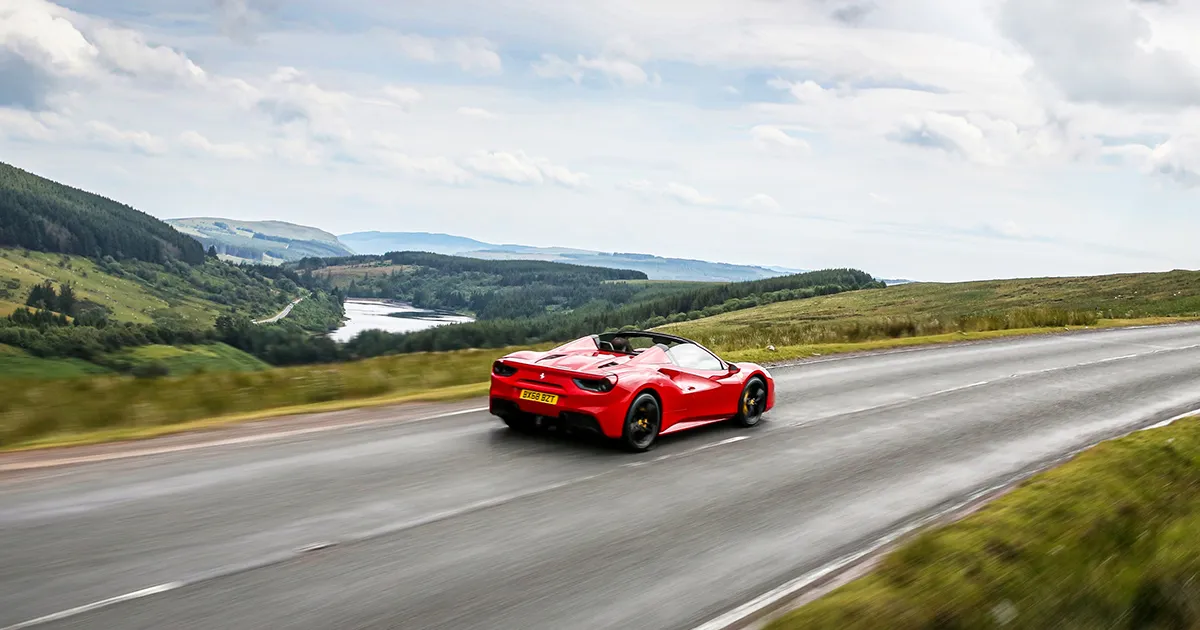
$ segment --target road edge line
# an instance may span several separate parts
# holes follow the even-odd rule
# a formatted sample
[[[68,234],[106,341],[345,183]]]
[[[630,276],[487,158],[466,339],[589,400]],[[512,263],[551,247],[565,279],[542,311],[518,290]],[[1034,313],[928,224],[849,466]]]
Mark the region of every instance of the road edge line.
[[[169,582],[80,606],[0,628],[0,630],[20,630],[73,617],[117,604],[147,597],[178,589],[184,586],[184,582]]]

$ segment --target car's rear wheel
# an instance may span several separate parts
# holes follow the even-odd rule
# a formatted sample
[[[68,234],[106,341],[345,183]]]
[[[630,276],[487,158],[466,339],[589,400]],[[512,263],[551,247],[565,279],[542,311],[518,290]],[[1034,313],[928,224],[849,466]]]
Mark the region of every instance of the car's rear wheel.
[[[661,427],[662,412],[658,401],[651,393],[642,393],[634,399],[627,414],[621,440],[622,446],[627,450],[635,452],[643,452],[651,449],[657,440]]]
[[[744,427],[756,426],[761,420],[766,407],[767,399],[767,385],[760,376],[750,378],[744,387],[740,398],[738,415],[734,419],[735,423]]]

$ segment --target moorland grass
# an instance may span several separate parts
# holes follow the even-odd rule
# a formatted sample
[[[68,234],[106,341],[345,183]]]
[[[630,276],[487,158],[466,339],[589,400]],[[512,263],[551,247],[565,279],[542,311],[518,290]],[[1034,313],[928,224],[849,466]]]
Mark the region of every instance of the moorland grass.
[[[1168,273],[1119,275],[1077,278],[1024,279],[945,284],[919,283],[782,302],[661,327],[667,331],[694,339],[716,351],[727,352],[762,350],[771,344],[777,348],[856,343],[894,339],[910,339],[958,333],[983,333],[1008,330],[1094,326],[1130,319],[1200,316],[1200,272],[1177,271]]]
[[[874,572],[772,622],[767,630],[913,630],[935,628],[1187,629],[1200,627],[1200,420],[1188,419],[1163,428],[1138,433],[1097,446],[1064,465],[1034,477],[1020,487],[959,522],[919,534],[886,557]]]

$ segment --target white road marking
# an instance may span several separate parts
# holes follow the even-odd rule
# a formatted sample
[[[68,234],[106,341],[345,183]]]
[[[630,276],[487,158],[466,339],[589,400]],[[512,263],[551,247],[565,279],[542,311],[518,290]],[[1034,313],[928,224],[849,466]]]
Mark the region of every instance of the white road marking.
[[[68,618],[117,604],[175,590],[185,585],[181,582],[170,582],[84,605],[5,627],[0,630],[20,630]]]
[[[404,420],[380,419],[279,431],[270,433],[214,440],[200,443],[150,448],[93,455],[27,462],[0,464],[0,472],[18,471],[87,463],[101,462],[153,455],[174,453],[213,447],[236,445],[365,426],[390,423],[400,425],[487,411],[489,407],[481,407],[426,416]]]

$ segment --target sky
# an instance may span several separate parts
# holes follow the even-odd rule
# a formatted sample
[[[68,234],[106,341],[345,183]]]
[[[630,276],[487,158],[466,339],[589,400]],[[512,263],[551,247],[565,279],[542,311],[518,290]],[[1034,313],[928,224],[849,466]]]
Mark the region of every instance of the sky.
[[[856,267],[881,277],[939,281],[1200,268],[1195,240],[1200,221],[1200,21],[1200,3],[1183,0],[303,0],[0,0],[0,160],[76,187],[100,193],[162,218],[197,216],[283,220],[341,233],[370,230],[446,232],[492,242],[572,247],[801,268]]]

